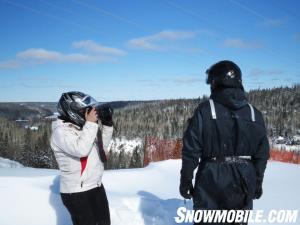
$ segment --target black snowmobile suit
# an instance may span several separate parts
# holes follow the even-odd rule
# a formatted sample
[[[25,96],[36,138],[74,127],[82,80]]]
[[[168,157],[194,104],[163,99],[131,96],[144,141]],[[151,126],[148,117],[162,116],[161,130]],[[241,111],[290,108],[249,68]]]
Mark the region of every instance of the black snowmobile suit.
[[[182,159],[181,179],[189,181],[193,180],[193,171],[198,167],[195,182],[193,194],[194,209],[252,209],[253,205],[253,199],[257,182],[262,182],[269,154],[269,146],[262,114],[248,103],[243,90],[239,88],[225,88],[213,90],[209,100],[202,102],[195,111],[184,134],[183,140]],[[223,160],[230,157],[234,159],[238,156],[252,159],[246,160]]]

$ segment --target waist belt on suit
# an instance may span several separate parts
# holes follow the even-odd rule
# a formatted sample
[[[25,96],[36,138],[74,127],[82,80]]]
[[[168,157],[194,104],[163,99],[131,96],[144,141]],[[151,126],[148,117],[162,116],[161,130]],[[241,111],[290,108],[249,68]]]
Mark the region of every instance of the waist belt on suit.
[[[203,159],[203,161],[214,162],[223,162],[234,163],[247,162],[251,161],[251,156],[220,156],[216,157],[212,157],[210,158],[208,157]]]

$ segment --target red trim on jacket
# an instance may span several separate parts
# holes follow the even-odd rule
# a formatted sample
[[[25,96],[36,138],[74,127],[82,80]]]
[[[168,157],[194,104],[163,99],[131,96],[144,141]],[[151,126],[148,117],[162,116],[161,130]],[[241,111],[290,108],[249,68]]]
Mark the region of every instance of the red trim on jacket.
[[[81,167],[81,176],[84,171],[86,167],[88,157],[82,157],[81,159],[80,157]]]

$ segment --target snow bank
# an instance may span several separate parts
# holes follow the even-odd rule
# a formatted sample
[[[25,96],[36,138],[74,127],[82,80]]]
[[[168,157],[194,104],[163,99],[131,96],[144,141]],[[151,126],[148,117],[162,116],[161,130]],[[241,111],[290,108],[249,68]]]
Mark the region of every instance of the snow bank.
[[[145,168],[139,169],[130,169],[106,171],[104,175],[104,183],[108,196],[111,211],[112,225],[175,225],[174,217],[176,214],[177,207],[185,205],[178,192],[179,180],[179,173],[181,165],[181,160],[168,160],[162,162],[152,163]],[[0,208],[1,215],[0,220],[0,225],[71,225],[70,216],[62,204],[60,199],[59,190],[59,171],[55,170],[24,168],[0,168],[0,197],[1,201]],[[300,197],[298,191],[300,180],[295,178],[299,177],[300,165],[286,164],[278,162],[269,162],[267,168],[264,185],[264,196],[253,204],[256,209],[299,209]],[[188,200],[187,207],[192,209],[192,203]]]
[[[7,159],[0,157],[0,168],[20,168],[24,167],[23,165],[15,161]]]

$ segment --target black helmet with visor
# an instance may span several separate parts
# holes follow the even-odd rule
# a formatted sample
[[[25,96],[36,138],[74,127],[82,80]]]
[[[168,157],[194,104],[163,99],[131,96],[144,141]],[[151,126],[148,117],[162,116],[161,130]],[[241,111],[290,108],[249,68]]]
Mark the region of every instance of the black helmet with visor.
[[[94,98],[87,94],[81,92],[74,91],[70,92],[63,93],[58,103],[57,107],[58,113],[59,113],[61,118],[66,121],[71,122],[81,127],[84,125],[85,121],[85,113],[86,109],[98,106],[100,103],[95,100]]]

